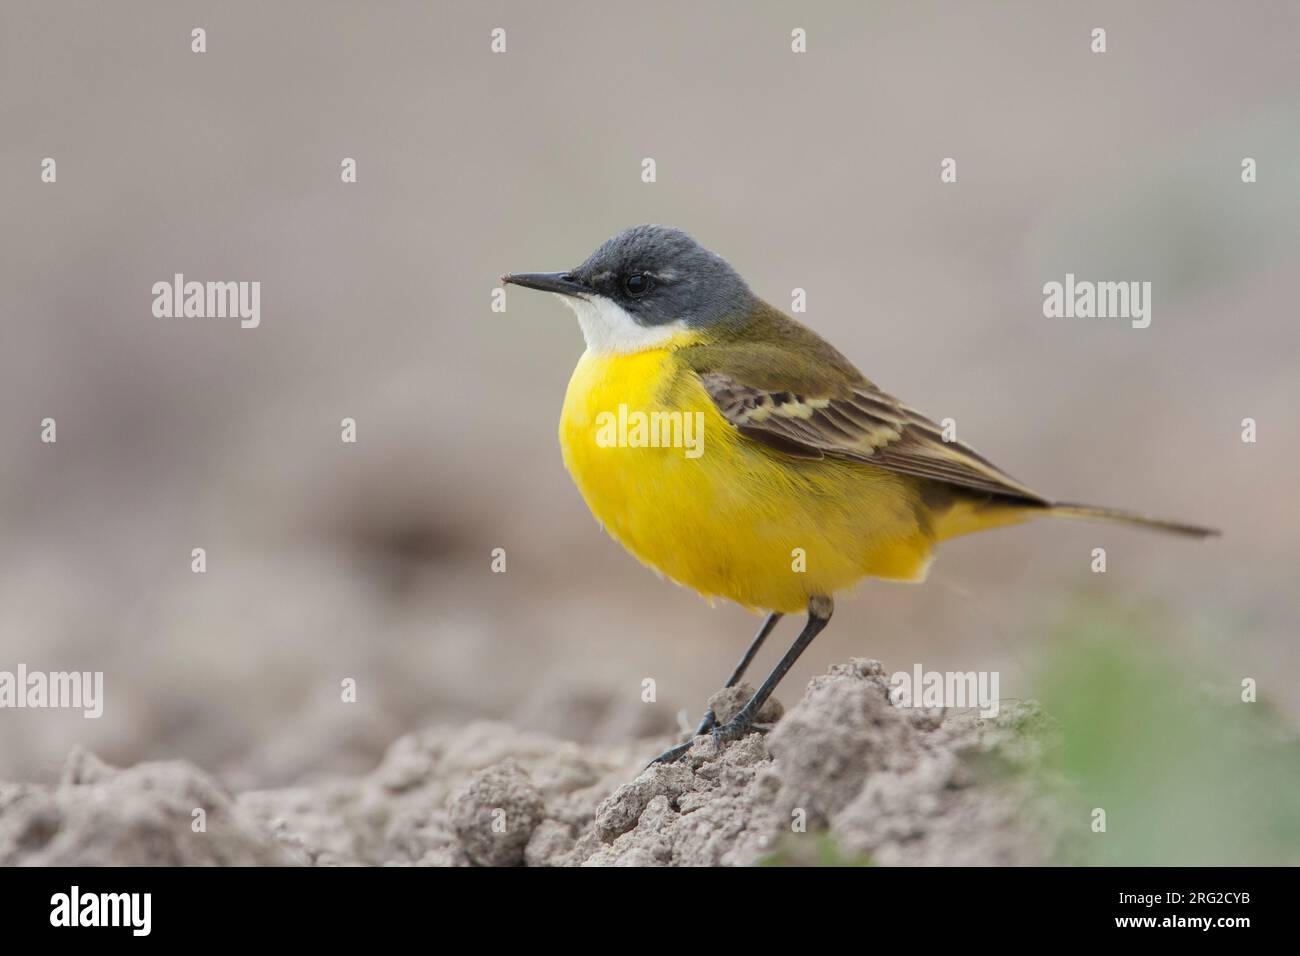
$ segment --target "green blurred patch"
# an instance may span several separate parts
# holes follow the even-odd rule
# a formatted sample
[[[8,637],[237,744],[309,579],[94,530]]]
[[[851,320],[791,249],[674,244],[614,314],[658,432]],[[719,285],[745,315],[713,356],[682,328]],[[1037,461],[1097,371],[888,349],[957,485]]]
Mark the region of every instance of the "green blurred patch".
[[[1079,838],[1071,840],[1061,862],[1115,865],[1283,865],[1300,863],[1300,748],[1266,702],[1243,703],[1241,679],[1267,677],[1235,673],[1230,662],[1197,665],[1168,649],[1188,642],[1161,640],[1170,631],[1157,616],[1138,611],[1095,606],[1077,611],[1055,637],[1054,649],[1039,683],[1043,707],[1059,725],[1061,746],[1052,753],[1049,766],[1064,777]],[[1092,832],[1093,808],[1105,810],[1105,833]]]
[[[759,866],[790,867],[867,867],[875,865],[869,857],[844,852],[828,832],[804,834],[786,834],[774,851],[758,861]]]

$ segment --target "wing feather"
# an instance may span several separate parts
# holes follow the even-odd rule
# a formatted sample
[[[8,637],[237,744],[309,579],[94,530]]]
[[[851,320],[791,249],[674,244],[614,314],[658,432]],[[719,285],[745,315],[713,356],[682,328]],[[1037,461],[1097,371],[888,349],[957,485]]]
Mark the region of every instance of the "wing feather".
[[[998,468],[963,442],[944,440],[942,428],[863,379],[837,389],[839,394],[822,396],[754,387],[725,372],[713,370],[697,372],[700,381],[725,419],[743,435],[778,451],[805,459],[838,458],[868,463],[891,471],[1035,504],[1047,504],[1046,500]]]

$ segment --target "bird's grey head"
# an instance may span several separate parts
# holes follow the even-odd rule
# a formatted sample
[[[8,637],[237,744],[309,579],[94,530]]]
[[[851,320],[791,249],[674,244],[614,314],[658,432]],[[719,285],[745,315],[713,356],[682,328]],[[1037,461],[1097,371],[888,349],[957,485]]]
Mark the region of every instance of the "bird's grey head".
[[[659,225],[641,225],[625,230],[606,241],[579,266],[566,272],[506,275],[502,281],[559,294],[577,313],[589,348],[598,352],[632,352],[663,345],[680,332],[711,327],[745,315],[757,301],[744,281],[723,258],[704,248],[683,231]]]

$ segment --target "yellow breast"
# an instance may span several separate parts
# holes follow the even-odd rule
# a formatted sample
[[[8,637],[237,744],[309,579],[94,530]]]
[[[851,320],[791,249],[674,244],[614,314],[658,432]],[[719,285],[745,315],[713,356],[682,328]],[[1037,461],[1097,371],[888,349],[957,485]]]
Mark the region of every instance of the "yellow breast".
[[[673,580],[710,597],[724,597],[749,608],[801,612],[812,595],[832,595],[868,575],[909,581],[923,578],[934,539],[913,480],[867,465],[833,460],[803,461],[771,450],[739,435],[722,417],[692,371],[674,357],[684,337],[663,348],[618,355],[583,354],[568,386],[559,432],[565,463],[596,519],[636,557]]]

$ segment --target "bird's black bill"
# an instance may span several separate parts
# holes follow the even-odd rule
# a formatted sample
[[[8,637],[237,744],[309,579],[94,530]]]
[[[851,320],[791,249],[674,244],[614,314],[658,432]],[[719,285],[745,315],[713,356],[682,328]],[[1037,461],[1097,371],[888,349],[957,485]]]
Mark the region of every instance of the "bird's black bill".
[[[554,272],[556,273],[535,273],[509,274],[501,277],[501,282],[543,291],[547,291],[565,295],[587,295],[592,290],[573,280],[570,273]]]

